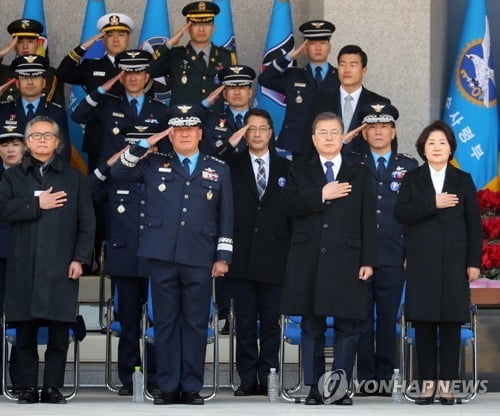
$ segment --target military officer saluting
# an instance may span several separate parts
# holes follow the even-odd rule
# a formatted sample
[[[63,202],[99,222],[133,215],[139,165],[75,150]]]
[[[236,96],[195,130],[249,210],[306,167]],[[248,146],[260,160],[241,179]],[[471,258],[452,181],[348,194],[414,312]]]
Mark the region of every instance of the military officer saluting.
[[[44,87],[46,86],[46,76],[48,65],[48,60],[44,57],[37,55],[24,55],[18,57],[13,61],[11,66],[16,78],[15,84],[20,95],[20,97],[13,101],[8,101],[0,103],[0,124],[5,125],[18,126],[21,132],[23,131],[28,122],[37,116],[44,116],[49,117],[55,121],[58,125],[60,130],[60,142],[63,147],[60,156],[65,162],[69,162],[71,157],[71,143],[67,121],[66,111],[59,105],[48,101],[43,94]]]
[[[167,115],[170,128],[154,135],[123,153],[119,162],[112,167],[111,174],[117,180],[144,181],[146,188],[145,225],[137,254],[149,259],[149,270],[152,287],[155,335],[155,341],[158,355],[157,378],[161,394],[155,398],[154,404],[172,404],[180,402],[199,406],[205,402],[199,393],[203,386],[206,341],[212,283],[210,277],[223,276],[228,270],[228,264],[232,258],[233,199],[229,168],[224,162],[201,153],[198,148],[202,135],[201,127],[204,111],[200,106],[177,105],[169,108]],[[170,154],[152,153],[141,159],[150,146],[154,146],[168,134],[174,150]]]
[[[0,49],[0,63],[10,50],[14,49],[17,56],[40,54],[39,49],[40,48],[39,39],[44,30],[43,24],[33,19],[22,18],[14,21],[9,24],[7,28],[8,32],[12,35],[12,39],[7,45]],[[65,107],[64,84],[57,79],[54,68],[48,66],[46,70],[46,84],[44,88],[43,93],[47,101],[54,102]],[[15,84],[11,84],[7,90],[0,95],[0,101],[9,100],[16,100],[20,95],[18,90]],[[14,77],[12,70],[8,65],[0,64],[0,85],[6,83],[10,78]]]
[[[185,104],[190,105],[197,105],[219,86],[220,82],[216,73],[225,67],[236,64],[236,55],[225,48],[216,46],[210,41],[215,29],[213,19],[220,11],[219,7],[211,2],[200,1],[186,5],[181,12],[187,19],[187,24],[172,37],[165,45],[160,47],[155,53],[155,62],[151,64],[150,73],[154,77],[169,75],[172,83],[172,90],[171,105]],[[186,46],[173,47],[179,43],[185,32],[189,34],[190,40]],[[212,109],[217,112],[223,111],[223,101],[220,97],[213,105]]]
[[[398,223],[394,215],[394,208],[400,185],[406,173],[419,165],[414,158],[396,151],[396,121],[399,116],[398,109],[387,102],[375,102],[360,108],[360,120],[364,127],[362,134],[369,148],[364,154],[352,152],[348,157],[367,166],[369,170],[372,187],[377,197],[376,202],[378,267],[374,269],[374,276],[366,283],[370,293],[370,316],[368,320],[360,321],[357,361],[357,375],[361,385],[359,394],[364,395],[374,391],[378,394],[390,395],[390,391],[382,391],[382,386],[386,385],[391,379],[393,368],[397,367],[395,347],[396,343],[396,329],[394,324],[397,317],[405,276],[403,265],[405,259],[404,226]]]
[[[230,138],[235,132],[243,127],[245,116],[250,108],[250,103],[252,96],[252,83],[256,76],[255,72],[251,67],[243,65],[233,65],[225,68],[218,72],[218,77],[222,84],[222,86],[218,88],[212,93],[202,103],[203,106],[209,108],[221,92],[224,100],[229,105],[221,112],[217,113],[213,111],[207,111],[206,120],[203,130],[204,142],[207,147],[209,152],[215,155],[220,155],[226,147]],[[236,152],[240,152],[248,147],[244,139],[237,142],[229,143]]]
[[[308,117],[315,95],[320,92],[333,91],[339,87],[337,69],[331,65],[327,61],[331,48],[330,39],[335,30],[335,26],[331,22],[320,20],[314,20],[302,24],[299,29],[304,38],[304,42],[290,54],[276,59],[259,75],[258,82],[265,87],[281,93],[285,95],[286,113],[281,130],[276,143],[277,147],[288,150],[296,156],[310,156],[312,149],[310,134],[312,117]],[[305,53],[309,62],[304,68],[290,67],[291,62],[295,60],[301,53]]]
[[[145,95],[145,88],[151,78],[147,72],[152,57],[149,52],[142,50],[129,50],[120,53],[115,58],[115,62],[120,72],[87,95],[74,110],[71,118],[78,123],[89,123],[98,119],[102,128],[102,143],[98,159],[101,163],[123,148],[127,142],[123,130],[132,125],[141,126],[144,134],[150,134],[164,130],[166,126],[164,119],[167,108],[163,103]],[[123,92],[116,96],[107,93],[117,88],[116,84],[123,85]],[[167,143],[162,142],[160,146],[167,145],[166,151],[171,150]]]
[[[115,66],[115,56],[127,49],[131,33],[136,28],[133,20],[127,15],[120,13],[109,13],[99,18],[97,24],[99,33],[70,51],[68,55],[62,60],[57,70],[57,74],[60,80],[69,84],[80,85],[89,93],[93,91],[120,72],[119,68]],[[82,150],[88,154],[88,162],[89,172],[97,167],[101,145],[102,135],[102,125],[97,119],[86,125]],[[106,52],[105,56],[98,59],[82,59],[87,51],[98,39],[102,39]],[[116,83],[109,92],[117,96],[124,90],[120,83]]]

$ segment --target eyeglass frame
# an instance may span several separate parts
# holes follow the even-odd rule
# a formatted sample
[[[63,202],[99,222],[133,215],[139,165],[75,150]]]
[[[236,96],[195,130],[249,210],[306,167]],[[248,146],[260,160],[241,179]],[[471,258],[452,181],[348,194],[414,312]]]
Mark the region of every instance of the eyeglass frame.
[[[53,132],[42,132],[44,133],[38,132],[33,132],[28,135],[29,140],[39,141],[43,138],[47,141],[51,141],[56,139],[60,137]],[[51,135],[48,138],[47,135]]]

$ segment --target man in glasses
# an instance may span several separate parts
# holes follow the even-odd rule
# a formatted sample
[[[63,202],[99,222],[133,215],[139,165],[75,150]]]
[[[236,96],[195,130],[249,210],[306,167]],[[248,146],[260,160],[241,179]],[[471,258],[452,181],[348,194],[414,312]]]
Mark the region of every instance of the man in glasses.
[[[352,405],[347,387],[351,381],[358,339],[358,321],[367,319],[369,312],[368,288],[366,282],[371,276],[377,260],[376,243],[375,202],[368,170],[363,166],[350,161],[341,155],[342,143],[345,138],[342,120],[335,113],[321,113],[315,119],[312,126],[312,142],[318,154],[308,159],[293,161],[284,191],[283,202],[293,222],[290,248],[283,289],[282,313],[302,316],[302,338],[304,377],[305,384],[311,386],[305,405],[321,405],[324,399],[338,405]],[[332,370],[340,381],[338,391],[327,390],[333,383],[318,384],[325,371],[324,351],[326,323],[326,316],[334,316],[334,346],[335,356]]]
[[[61,131],[60,137],[62,150],[61,157],[65,162],[69,162],[71,155],[71,144],[67,120],[66,112],[60,105],[47,101],[43,93],[46,83],[46,76],[48,65],[47,59],[38,55],[24,55],[16,58],[12,63],[12,68],[16,76],[16,85],[21,96],[16,100],[0,103],[0,125],[6,125],[17,126],[21,132],[23,131],[28,122],[36,116],[46,116],[56,121]]]

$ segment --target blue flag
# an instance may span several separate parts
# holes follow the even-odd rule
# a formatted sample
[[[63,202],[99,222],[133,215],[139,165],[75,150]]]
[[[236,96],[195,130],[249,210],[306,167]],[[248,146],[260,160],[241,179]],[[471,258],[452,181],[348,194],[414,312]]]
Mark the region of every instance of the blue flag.
[[[38,41],[38,45],[36,53],[42,56],[46,56],[47,46],[48,48],[47,30],[45,21],[45,17],[43,0],[25,0],[23,14],[23,18],[33,19],[43,24],[43,33],[39,37]]]
[[[498,191],[498,179],[497,175],[499,132],[499,125],[498,112],[488,18],[486,7],[486,0],[469,0],[467,7],[455,64],[450,83],[448,96],[446,100],[443,118],[452,128],[457,139],[457,149],[455,153],[455,161],[457,166],[471,174],[477,189],[487,188]]]
[[[170,37],[170,31],[168,11],[168,5],[166,0],[148,0],[146,5],[141,32],[139,38],[139,48],[146,50],[154,55],[155,50],[160,46],[166,43]],[[164,77],[155,78],[156,82],[154,88],[155,94],[155,98],[168,106],[171,98],[171,92],[168,80]]]
[[[220,13],[214,17],[215,31],[212,37],[212,41],[215,45],[224,47],[236,53],[236,46],[233,26],[231,6],[230,0],[213,0],[214,3],[220,7]]]
[[[78,104],[86,95],[86,93],[81,86],[72,84],[67,112],[68,116],[68,122],[72,143],[72,151],[71,164],[86,174],[86,169],[87,156],[82,151],[84,125],[81,125],[72,121],[71,115]],[[104,0],[87,0],[87,6],[82,29],[81,44],[98,33],[97,22],[100,17],[106,14],[106,10]],[[84,55],[83,59],[94,58],[101,58],[105,53],[105,49],[101,39],[91,46]]]
[[[294,49],[293,27],[290,4],[289,0],[274,0],[273,9],[270,21],[263,58],[262,71],[275,59],[288,54]],[[275,135],[277,137],[283,123],[286,107],[284,103],[285,97],[279,93],[259,85],[257,91],[255,101],[255,106],[264,109],[270,113],[275,127]]]

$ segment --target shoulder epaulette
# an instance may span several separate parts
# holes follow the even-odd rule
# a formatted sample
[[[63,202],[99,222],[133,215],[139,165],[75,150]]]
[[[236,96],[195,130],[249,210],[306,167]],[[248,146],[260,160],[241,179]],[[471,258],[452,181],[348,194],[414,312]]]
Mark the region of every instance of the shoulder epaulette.
[[[214,161],[222,165],[224,165],[227,163],[222,160],[210,155],[205,155],[205,159],[213,160]]]
[[[404,157],[408,159],[415,160],[416,160],[412,155],[405,153],[398,153],[398,157]]]

